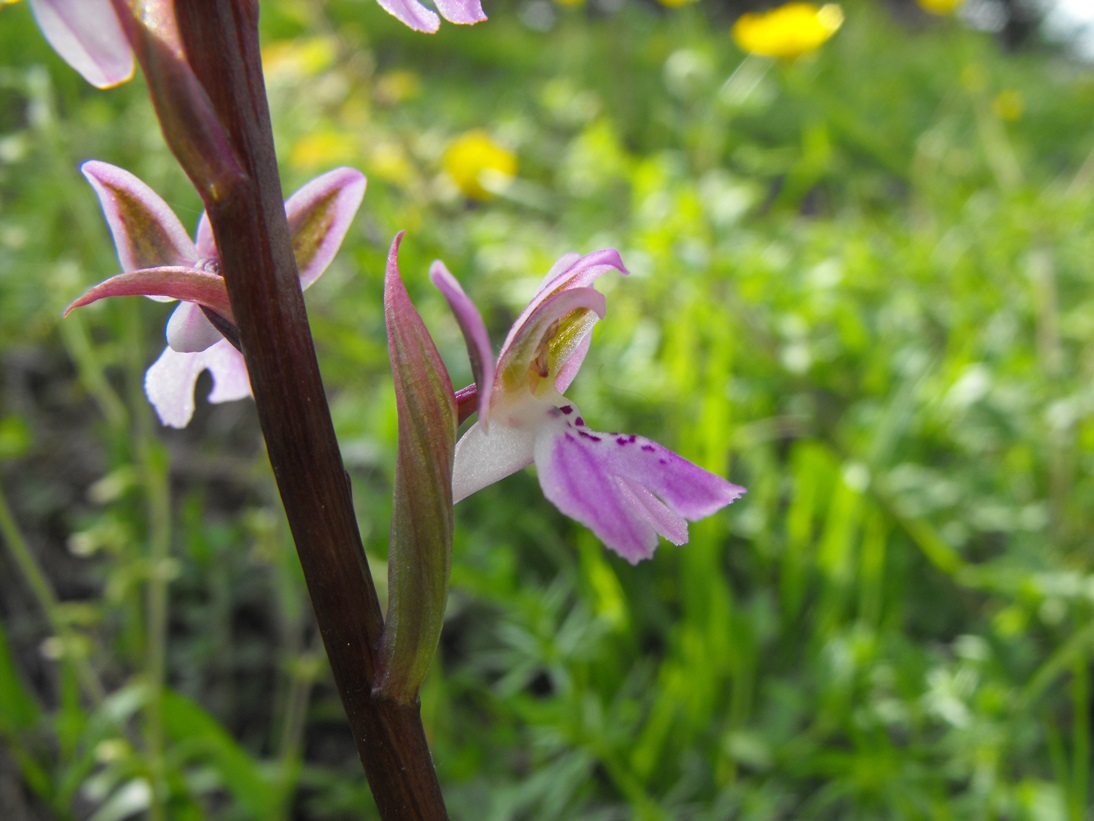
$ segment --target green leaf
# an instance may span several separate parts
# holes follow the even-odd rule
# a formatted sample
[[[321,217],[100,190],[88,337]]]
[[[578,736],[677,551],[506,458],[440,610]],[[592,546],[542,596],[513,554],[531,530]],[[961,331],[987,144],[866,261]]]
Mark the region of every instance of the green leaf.
[[[0,732],[13,734],[29,730],[38,724],[40,717],[40,709],[35,699],[20,678],[1,621],[0,623]]]
[[[438,642],[443,621],[450,572],[453,528],[452,468],[456,434],[456,408],[453,387],[432,339],[410,300],[397,268],[397,251],[403,235],[399,233],[391,247],[385,281],[385,306],[391,365],[395,383],[399,435],[389,553],[389,608],[381,647],[382,667],[379,689],[384,696],[406,703],[415,700]]]
[[[230,735],[216,719],[191,700],[171,690],[165,690],[162,695],[165,730],[172,740],[185,750],[206,763],[217,773],[226,789],[250,818],[279,818],[279,792],[263,774],[259,765]]]

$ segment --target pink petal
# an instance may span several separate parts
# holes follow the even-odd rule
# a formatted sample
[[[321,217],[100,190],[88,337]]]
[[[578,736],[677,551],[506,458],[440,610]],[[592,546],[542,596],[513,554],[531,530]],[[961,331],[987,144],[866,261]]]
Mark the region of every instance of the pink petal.
[[[535,440],[534,457],[543,493],[564,513],[588,526],[606,545],[633,564],[653,555],[660,534],[679,545],[687,540],[685,519],[696,520],[709,515],[743,495],[745,490],[693,464],[647,439],[633,435],[598,433],[585,427],[574,405],[560,406],[551,424],[544,425]]]
[[[337,252],[359,207],[365,192],[367,178],[357,170],[344,167],[333,170],[312,180],[296,192],[286,201],[285,206],[302,287],[308,288],[327,267]]]
[[[611,270],[616,270],[625,275],[629,275],[616,249],[606,249],[581,256],[569,254],[562,257],[552,268],[548,276],[528,305],[515,322],[502,348],[502,356],[515,338],[520,332],[524,324],[543,302],[558,293],[573,289],[590,287],[599,277]]]
[[[210,402],[225,402],[243,398],[251,394],[248,375],[241,355],[229,342],[223,340],[204,351],[196,353],[182,353],[166,348],[161,356],[146,372],[145,383],[146,394],[164,425],[184,429],[192,417],[195,407],[194,392],[197,379],[201,372],[208,369],[213,374],[214,386],[209,397]]]
[[[438,260],[433,263],[430,273],[431,282],[442,292],[456,318],[465,339],[477,391],[479,423],[487,427],[490,402],[495,374],[493,354],[487,332],[479,311],[447,268]]]
[[[100,88],[107,88],[131,79],[134,71],[133,54],[110,0],[32,0],[30,7],[46,39],[58,54],[90,83]]]
[[[675,545],[685,544],[688,539],[688,530],[686,520],[671,510],[647,489],[629,480],[616,478],[617,483],[622,494],[629,498],[631,508],[662,536]]]
[[[166,336],[170,348],[174,351],[188,353],[203,351],[224,338],[221,333],[210,323],[198,304],[184,302],[175,309],[167,323]]]
[[[212,230],[211,224],[205,211],[203,211],[199,220],[195,240],[199,260],[219,259],[219,255]]]
[[[185,428],[195,411],[194,390],[198,375],[206,368],[196,354],[177,353],[168,347],[145,374],[145,392],[163,424],[175,428]]]
[[[539,301],[536,309],[522,321],[517,331],[511,334],[499,357],[497,368],[497,390],[520,393],[530,390],[545,399],[551,398],[542,394],[542,385],[546,384],[553,388],[555,382],[536,382],[533,377],[536,373],[545,380],[553,375],[556,381],[560,371],[575,354],[583,355],[588,346],[584,341],[596,320],[604,316],[606,309],[605,296],[590,287],[577,287],[553,294],[548,299]],[[541,361],[546,351],[546,363]],[[499,401],[496,394],[493,403]]]
[[[125,271],[164,266],[192,266],[200,259],[197,250],[178,218],[164,200],[142,181],[125,170],[103,162],[89,160],[80,169],[96,191],[113,236],[120,262]]]
[[[377,0],[380,6],[413,30],[428,33],[435,33],[440,28],[440,20],[437,15],[415,0]]]
[[[460,24],[473,24],[487,19],[479,0],[434,0],[435,5],[442,16],[450,22]]]
[[[117,275],[91,288],[64,310],[65,317],[75,309],[109,297],[141,295],[167,297],[206,306],[233,323],[234,319],[223,278],[215,274],[187,267],[160,267],[133,271]]]
[[[214,383],[208,398],[210,403],[223,403],[243,399],[252,395],[248,372],[242,355],[228,340],[222,340],[204,351],[190,355],[201,357],[206,369],[211,373]]]
[[[589,317],[590,321],[585,331],[580,337],[571,352],[558,371],[555,381],[555,388],[559,394],[564,394],[576,376],[591,345],[592,333],[592,327],[595,322],[595,318]]]
[[[538,294],[563,273],[572,267],[576,261],[581,259],[582,255],[577,252],[570,252],[565,254],[556,261],[548,272],[542,279],[537,287],[536,292]]]
[[[429,33],[434,33],[439,29],[440,23],[438,16],[416,0],[377,0],[380,6],[413,30]],[[473,24],[487,19],[478,0],[434,0],[435,4],[443,17],[448,21],[459,24]]]

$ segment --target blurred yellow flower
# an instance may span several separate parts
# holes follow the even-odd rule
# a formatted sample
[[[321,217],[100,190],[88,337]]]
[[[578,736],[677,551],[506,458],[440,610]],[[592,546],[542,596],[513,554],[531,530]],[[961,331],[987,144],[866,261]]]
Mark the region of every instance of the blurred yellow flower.
[[[978,64],[967,64],[962,70],[959,76],[960,82],[965,89],[971,92],[978,93],[986,90],[988,83],[987,75],[983,67]]]
[[[753,54],[784,59],[794,59],[817,48],[829,39],[842,25],[844,18],[842,7],[833,3],[820,6],[813,3],[801,2],[792,2],[763,13],[747,13],[741,16],[732,27],[732,35],[736,43],[744,50]]]
[[[337,43],[333,38],[324,36],[281,40],[272,43],[263,49],[262,57],[263,69],[266,75],[296,79],[316,76],[331,67],[337,59]]]
[[[670,8],[675,8],[680,7],[698,2],[698,0],[657,0],[661,5]]]
[[[418,73],[407,70],[395,70],[384,73],[377,79],[375,87],[375,96],[386,104],[395,104],[420,97],[422,87],[421,77]]]
[[[368,147],[365,167],[369,168],[370,176],[388,181],[405,188],[411,186],[415,181],[417,172],[415,165],[403,144],[395,141],[381,139],[370,143]]]
[[[515,176],[517,171],[517,160],[515,155],[492,139],[488,133],[480,129],[467,132],[456,139],[450,144],[443,157],[443,168],[463,193],[472,199],[485,200],[494,196],[495,192]]]
[[[319,130],[302,137],[293,144],[289,156],[289,163],[295,168],[309,171],[318,168],[350,163],[359,159],[361,151],[360,139],[347,133],[328,130]]]
[[[930,13],[938,15],[948,15],[953,13],[964,4],[964,0],[917,0],[918,5],[924,10]]]
[[[1009,121],[1018,120],[1024,112],[1024,100],[1020,92],[1010,89],[999,93],[992,102],[992,109],[994,113],[1000,120]]]

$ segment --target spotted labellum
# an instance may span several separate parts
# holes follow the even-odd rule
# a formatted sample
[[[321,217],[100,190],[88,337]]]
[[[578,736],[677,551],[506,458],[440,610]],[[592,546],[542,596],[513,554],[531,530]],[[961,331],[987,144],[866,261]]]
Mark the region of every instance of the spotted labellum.
[[[534,462],[543,494],[565,514],[587,525],[608,547],[633,564],[652,556],[661,535],[678,546],[688,540],[687,522],[704,518],[739,498],[746,490],[699,467],[649,439],[631,434],[597,432],[587,425],[575,403],[564,396],[588,352],[593,325],[606,314],[606,298],[592,286],[599,277],[610,271],[628,274],[617,251],[609,249],[586,255],[569,254],[557,262],[512,328],[495,363],[482,317],[450,272],[439,262],[434,264],[430,277],[447,299],[467,341],[476,384],[456,394],[465,416],[477,410],[478,418],[455,445],[453,495],[456,502]]]
[[[199,374],[210,370],[214,384],[208,400],[214,403],[243,399],[252,393],[244,359],[234,343],[234,319],[222,275],[216,243],[206,214],[201,215],[195,239],[191,240],[177,216],[158,194],[130,172],[103,162],[89,161],[82,166],[83,173],[96,191],[114,239],[123,272],[88,290],[68,307],[64,314],[105,297],[143,295],[156,299],[181,300],[166,325],[167,347],[146,373],[144,388],[163,424],[180,429],[188,424],[195,410],[194,391]],[[315,282],[333,259],[363,198],[367,180],[359,171],[341,167],[316,178],[294,193],[285,203],[302,289]]]

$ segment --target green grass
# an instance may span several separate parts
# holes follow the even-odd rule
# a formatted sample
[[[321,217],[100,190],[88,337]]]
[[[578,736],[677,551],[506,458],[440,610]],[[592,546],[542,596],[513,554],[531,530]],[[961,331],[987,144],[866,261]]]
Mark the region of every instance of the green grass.
[[[630,5],[610,18],[563,7],[550,32],[523,28],[518,7],[493,8],[489,24],[415,37],[367,2],[265,4],[266,41],[283,49],[268,78],[287,191],[339,162],[359,166],[370,178],[364,206],[339,258],[307,300],[374,575],[383,580],[396,428],[380,301],[384,254],[396,230],[409,229],[401,258],[409,289],[460,385],[471,379],[457,327],[424,274],[441,256],[481,307],[497,344],[557,255],[615,245],[634,274],[604,282],[610,308],[571,395],[592,425],[646,434],[750,489],[738,504],[691,529],[691,543],[632,569],[545,502],[528,471],[459,504],[451,596],[441,651],[422,690],[423,714],[454,819],[1083,819],[1089,816],[1094,500],[1094,328],[1090,73],[1045,52],[1010,53],[947,20],[915,31],[891,23],[871,3],[847,2],[845,28],[813,57],[789,66],[742,58],[722,21],[702,9],[656,10]],[[121,164],[154,185],[193,228],[201,205],[164,147],[140,83],[96,94],[47,51],[22,3],[0,12],[0,618],[0,794],[10,817],[119,819],[147,806],[151,818],[371,818],[374,812],[330,679],[249,403],[200,408],[186,431],[160,429],[142,394],[143,371],[160,351],[165,308],[144,300],[117,300],[58,319],[67,302],[118,267],[94,197],[76,167],[90,157]],[[439,167],[448,140],[482,126],[516,150],[522,170],[512,196],[472,207],[451,192]],[[397,82],[401,71],[418,75],[417,92],[395,102]],[[1001,93],[1023,101],[1017,119],[1000,117]],[[310,32],[312,61],[285,69]]]

